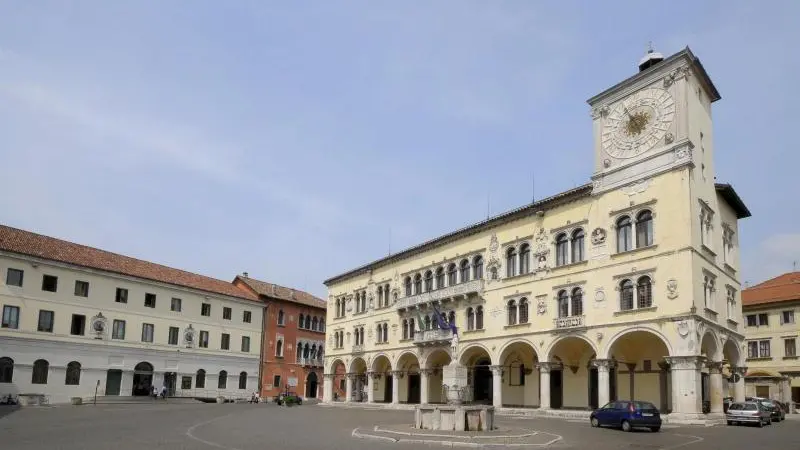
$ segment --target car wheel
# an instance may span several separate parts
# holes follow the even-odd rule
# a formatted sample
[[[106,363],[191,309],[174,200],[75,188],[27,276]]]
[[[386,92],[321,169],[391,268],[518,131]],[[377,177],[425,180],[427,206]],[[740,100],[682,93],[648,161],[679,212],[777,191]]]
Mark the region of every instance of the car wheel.
[[[623,431],[628,432],[632,431],[632,428],[630,424],[626,419],[625,421],[623,421],[621,425]]]
[[[590,421],[592,427],[599,427],[599,422],[597,418],[596,417],[592,417]]]
[[[656,427],[652,427],[649,429],[653,432],[659,432],[661,428],[660,426],[654,426]]]

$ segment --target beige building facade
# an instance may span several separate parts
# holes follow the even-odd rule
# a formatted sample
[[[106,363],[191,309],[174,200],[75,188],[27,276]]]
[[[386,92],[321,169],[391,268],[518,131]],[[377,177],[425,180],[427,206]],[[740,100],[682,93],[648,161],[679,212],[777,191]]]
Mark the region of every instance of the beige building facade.
[[[794,404],[800,404],[800,357],[797,350],[800,331],[797,318],[800,313],[800,272],[790,272],[745,289],[742,296],[747,370],[745,380],[747,396],[766,397]]]
[[[613,399],[649,400],[677,420],[703,419],[703,401],[710,403],[710,412],[721,413],[726,388],[744,397],[744,383],[726,384],[731,372],[743,373],[744,349],[740,296],[737,221],[750,213],[730,185],[714,183],[711,106],[720,96],[700,62],[688,48],[665,59],[655,52],[644,57],[636,74],[590,99],[594,140],[594,172],[591,183],[533,203],[435,239],[329,279],[323,400],[388,404],[443,402],[442,367],[452,363],[468,368],[468,386],[462,391],[466,400],[507,408],[584,409],[600,406]]]

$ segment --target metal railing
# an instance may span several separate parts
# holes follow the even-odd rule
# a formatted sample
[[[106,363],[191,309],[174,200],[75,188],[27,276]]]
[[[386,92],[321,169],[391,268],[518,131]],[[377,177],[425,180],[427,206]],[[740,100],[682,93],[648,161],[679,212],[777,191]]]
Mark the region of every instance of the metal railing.
[[[448,342],[453,338],[453,333],[451,329],[435,329],[431,330],[418,331],[414,333],[414,344],[421,344],[441,342]]]
[[[449,298],[466,295],[473,293],[481,293],[484,288],[484,279],[477,279],[447,287],[418,294],[399,299],[395,305],[398,310],[416,306],[422,304],[426,304],[433,301],[438,301]]]

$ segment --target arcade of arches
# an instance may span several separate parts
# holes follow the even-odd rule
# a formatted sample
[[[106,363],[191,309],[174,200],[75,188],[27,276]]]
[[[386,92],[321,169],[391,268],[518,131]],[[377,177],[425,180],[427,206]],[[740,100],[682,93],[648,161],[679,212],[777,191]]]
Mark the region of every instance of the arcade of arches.
[[[651,402],[665,412],[692,418],[704,413],[722,413],[724,392],[740,399],[744,399],[744,380],[728,383],[733,373],[743,374],[746,368],[737,366],[741,360],[737,345],[731,339],[722,344],[712,332],[706,333],[701,341],[699,353],[691,356],[674,356],[664,339],[654,331],[643,329],[630,329],[612,337],[607,347],[597,349],[598,345],[582,336],[569,335],[556,338],[549,346],[536,345],[524,339],[512,340],[493,351],[481,344],[467,343],[458,354],[458,362],[469,369],[466,400],[473,403],[491,404],[497,407],[559,409],[582,409],[595,408],[615,399],[633,399]],[[371,358],[356,356],[346,364],[344,358],[333,359],[324,381],[324,401],[362,402],[394,404],[445,403],[442,385],[442,368],[451,362],[450,348],[436,347],[419,353],[408,351],[400,353],[394,361],[384,353]]]

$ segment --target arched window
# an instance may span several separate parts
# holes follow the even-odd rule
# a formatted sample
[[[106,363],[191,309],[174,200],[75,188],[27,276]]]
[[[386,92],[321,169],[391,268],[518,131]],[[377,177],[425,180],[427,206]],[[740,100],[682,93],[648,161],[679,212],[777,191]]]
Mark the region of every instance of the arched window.
[[[566,290],[560,290],[557,295],[557,299],[558,317],[560,318],[569,316],[569,298],[568,294]]]
[[[649,246],[653,244],[653,223],[651,210],[644,210],[639,212],[636,218],[636,247],[639,248]]]
[[[340,306],[341,300],[340,298],[336,298],[335,301],[335,317],[340,317]]]
[[[304,316],[302,313],[299,315],[298,326],[299,328],[303,328],[304,326]]]
[[[364,313],[367,309],[367,300],[366,291],[362,291],[361,294],[361,307],[360,311]]]
[[[473,258],[473,279],[478,280],[483,278],[483,261],[482,256],[478,255]]]
[[[477,306],[475,310],[475,326],[477,330],[483,329],[483,307],[481,306]]]
[[[624,252],[632,250],[632,226],[630,216],[622,216],[617,220],[616,225],[617,247],[617,252]]]
[[[41,359],[35,361],[33,365],[32,376],[32,384],[47,384],[49,368],[49,364],[48,361]]]
[[[276,356],[282,357],[283,355],[283,341],[281,340],[277,340],[276,345]]]
[[[474,309],[470,306],[467,310],[467,329],[470,330],[474,330],[475,328],[475,316]]]
[[[646,276],[643,276],[638,279],[637,284],[637,308],[646,308],[652,306],[652,283],[650,277]]]
[[[570,315],[574,316],[579,316],[583,315],[583,300],[582,289],[575,287],[572,292],[571,301],[572,310]]]
[[[382,327],[383,335],[383,342],[388,342],[388,324],[386,323],[384,323]]]
[[[456,315],[455,311],[450,311],[448,315],[448,324],[455,324],[456,319]]]
[[[377,324],[376,327],[376,341],[379,343],[383,342],[382,339],[382,326],[381,324]]]
[[[227,383],[227,371],[223,370],[219,372],[218,385],[218,389],[226,389]]]
[[[467,259],[463,259],[460,263],[460,282],[463,283],[469,281],[470,277],[470,265],[468,260]]]
[[[629,310],[633,309],[634,303],[634,289],[633,284],[631,280],[625,279],[620,284],[620,310]]]
[[[66,374],[65,385],[80,385],[81,369],[81,363],[74,361],[68,363],[66,370]]]
[[[566,233],[560,233],[556,238],[556,266],[560,266],[568,264],[568,239]]]
[[[452,286],[456,284],[457,284],[457,268],[455,263],[450,263],[452,264],[449,264],[447,273],[448,275],[448,286]]]
[[[507,325],[516,325],[517,321],[517,306],[515,300],[510,300],[507,304]]]
[[[429,270],[425,272],[425,292],[429,292],[433,290],[433,274],[431,270]]]
[[[283,310],[282,309],[278,311],[277,321],[278,325],[284,325],[284,321],[285,319]]]
[[[319,324],[318,319],[315,315],[312,320],[312,324],[311,329],[315,331],[320,331],[319,328]]]
[[[439,322],[436,316],[436,313],[432,313],[431,316],[431,328],[434,329],[439,329]]]
[[[411,296],[412,294],[412,281],[410,276],[409,276],[405,278],[404,286],[405,284],[405,295],[407,296]]]
[[[247,388],[247,373],[245,372],[241,372],[239,376],[239,380],[238,387],[241,391]]]
[[[520,274],[525,274],[529,273],[530,269],[530,244],[525,243],[520,246],[519,260]]]
[[[310,357],[310,347],[308,343],[305,343],[303,349],[303,357],[307,359],[308,358]]]
[[[384,302],[385,306],[388,306],[390,303],[390,291],[389,284],[385,284],[384,287]]]
[[[583,261],[585,257],[584,250],[584,243],[585,237],[583,229],[580,228],[573,231],[571,239],[571,262],[575,263]]]
[[[302,343],[298,343],[297,346],[297,360],[299,363],[302,359],[302,353],[303,347]]]
[[[436,289],[440,289],[444,287],[445,287],[445,272],[443,267],[440,267],[436,269]]]
[[[430,330],[431,328],[431,320],[430,316],[426,315],[424,318],[425,322],[425,330]]]
[[[413,338],[415,333],[415,321],[412,317],[410,320],[409,318],[409,330],[408,334],[409,338]]]
[[[321,344],[317,352],[317,358],[318,360],[322,360],[324,356],[324,348]]]
[[[325,320],[324,318],[320,318],[319,323],[319,331],[323,332],[327,331],[325,329]]]
[[[404,319],[402,323],[402,327],[403,329],[402,333],[402,337],[405,341],[405,339],[409,339],[408,319]]]
[[[517,255],[515,247],[510,247],[506,252],[506,261],[507,277],[512,277],[516,275],[516,265]]]
[[[205,388],[205,384],[206,372],[204,369],[199,369],[196,373],[195,387],[198,388]]]
[[[313,344],[311,347],[310,353],[310,357],[312,360],[316,359],[317,355],[317,348],[316,344]]]
[[[378,286],[377,292],[378,302],[378,307],[383,307],[384,305],[383,287],[382,286]]]
[[[414,294],[418,294],[422,293],[422,277],[419,273],[415,275],[414,282]]]
[[[519,323],[528,323],[529,318],[528,315],[528,302],[527,298],[522,297],[519,301],[518,307]]]
[[[0,360],[0,383],[12,383],[13,379],[13,375],[14,363],[13,359],[6,357],[2,357]]]
[[[305,321],[305,328],[308,329],[312,329],[312,320],[310,315],[307,315]]]

